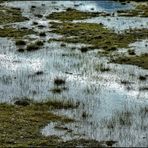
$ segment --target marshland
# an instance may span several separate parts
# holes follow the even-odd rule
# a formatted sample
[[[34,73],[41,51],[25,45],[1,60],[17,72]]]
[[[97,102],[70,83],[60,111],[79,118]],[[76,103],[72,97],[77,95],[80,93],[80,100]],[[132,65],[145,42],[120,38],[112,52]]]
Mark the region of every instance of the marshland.
[[[145,0],[126,0],[70,1],[26,1],[0,0],[0,147],[28,147],[32,146],[47,147],[136,147],[148,147],[148,2]]]

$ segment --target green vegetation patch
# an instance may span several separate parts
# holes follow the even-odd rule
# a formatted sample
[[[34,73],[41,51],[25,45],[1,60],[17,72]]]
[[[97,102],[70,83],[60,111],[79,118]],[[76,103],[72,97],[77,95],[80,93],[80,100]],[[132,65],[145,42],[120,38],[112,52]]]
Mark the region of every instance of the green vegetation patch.
[[[48,111],[52,108],[57,109],[66,108],[72,108],[74,107],[72,103],[68,102],[54,101],[46,101],[48,102],[36,103],[32,103],[29,105],[25,106],[21,106],[4,104],[0,104],[0,113],[1,111],[0,118],[0,145],[3,147],[10,147],[15,146],[13,147],[20,146],[48,146],[57,145],[60,138],[56,137],[45,137],[40,133],[40,129],[48,123],[52,121],[53,122],[58,122],[58,121],[67,123],[71,122],[75,121],[64,116],[59,116],[54,114]]]
[[[11,27],[4,27],[2,30],[0,27],[0,37],[12,37],[16,39],[22,38],[23,37],[27,35],[34,34],[35,32],[33,30],[29,29],[18,29]]]
[[[143,54],[139,56],[131,56],[125,57],[127,56],[122,57],[118,57],[118,58],[112,60],[112,62],[120,64],[128,64],[135,65],[141,67],[145,69],[148,69],[148,54]]]
[[[90,44],[91,46],[84,50],[84,49],[81,51],[85,51],[95,49],[104,49],[107,53],[118,50],[116,49],[118,48],[127,48],[129,44],[138,40],[138,39],[142,39],[146,38],[148,33],[148,29],[134,30],[127,31],[127,33],[119,34],[116,33],[106,28],[101,24],[89,23],[73,23],[69,22],[57,23],[53,22],[51,28],[53,29],[51,32],[63,35],[63,37],[59,39],[51,39],[48,41],[60,41],[70,43],[79,43]]]
[[[131,10],[121,10],[117,11],[119,16],[135,16],[148,17],[148,4],[138,4],[135,9]]]
[[[102,122],[102,125],[108,128],[109,129],[113,129],[117,127],[117,126],[120,127],[127,126],[125,127],[130,127],[132,124],[133,120],[132,116],[133,118],[133,116],[132,112],[128,111],[122,112],[124,111],[120,112],[116,112],[114,116],[110,119],[108,120],[104,119]]]
[[[43,41],[36,41],[36,42],[29,44],[26,49],[28,51],[34,51],[40,49],[40,47],[44,45]]]
[[[47,18],[48,19],[56,20],[65,21],[79,20],[86,19],[93,17],[97,17],[101,15],[105,16],[108,15],[109,15],[109,14],[102,12],[84,12],[74,9],[69,8],[65,11],[59,12],[54,12],[48,15]]]
[[[22,16],[21,10],[18,8],[10,8],[8,7],[0,6],[0,25],[7,24],[7,23],[22,22],[28,20],[28,18]]]

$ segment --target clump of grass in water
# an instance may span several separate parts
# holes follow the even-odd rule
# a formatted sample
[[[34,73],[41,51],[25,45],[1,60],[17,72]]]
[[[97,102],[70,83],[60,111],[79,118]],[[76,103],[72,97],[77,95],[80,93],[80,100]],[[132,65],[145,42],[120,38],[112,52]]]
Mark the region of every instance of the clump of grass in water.
[[[146,76],[139,76],[139,80],[144,81],[147,79]]]
[[[140,86],[139,91],[148,91],[148,86],[146,87],[141,87]]]
[[[61,85],[65,85],[66,81],[63,79],[57,77],[57,78],[54,79],[54,84],[58,86]]]
[[[102,64],[97,65],[95,69],[97,70],[95,71],[99,71],[104,72],[110,71],[110,68],[105,66],[103,65],[105,64],[100,63]]]
[[[41,32],[40,31],[39,36],[44,37],[46,36],[46,33],[45,32]]]
[[[53,91],[51,92],[55,94],[60,94],[63,90],[64,89],[56,87],[52,89],[49,91]]]
[[[135,50],[130,50],[132,49],[128,50],[128,54],[131,55],[135,55],[135,53],[136,55]]]
[[[22,40],[16,40],[16,44],[17,46],[21,45],[25,46],[23,45],[26,45],[26,41]]]
[[[51,107],[53,109],[70,109],[77,108],[78,107],[78,103],[77,102],[75,103],[70,100],[66,100],[68,101],[64,100],[60,101],[56,100],[51,100],[49,98],[47,102],[45,102],[46,104],[47,105]],[[37,104],[40,105],[40,104],[41,103]],[[44,104],[44,102],[42,103]]]
[[[147,106],[142,108],[141,108],[139,113],[145,116],[148,115],[148,107]]]
[[[113,129],[118,126],[120,127],[127,126],[131,126],[132,124],[132,113],[130,111],[126,111],[124,112],[117,112],[116,111],[115,116],[113,116],[108,122],[106,119],[105,123],[101,123],[104,124],[105,124],[106,127],[110,129]]]
[[[61,43],[61,47],[66,47],[66,44],[65,43]]]
[[[63,79],[57,77],[57,78],[54,79],[54,85],[57,87],[55,87],[49,91],[52,91],[54,93],[60,93],[65,90],[67,90],[67,88],[68,87],[62,86],[66,84],[66,81]]]
[[[29,44],[26,49],[27,51],[31,51],[38,50],[42,45],[43,47],[44,43],[43,41],[38,41],[40,40],[37,41],[34,43]]]
[[[132,84],[131,83],[130,81],[125,80],[121,80],[121,84],[128,85]]]

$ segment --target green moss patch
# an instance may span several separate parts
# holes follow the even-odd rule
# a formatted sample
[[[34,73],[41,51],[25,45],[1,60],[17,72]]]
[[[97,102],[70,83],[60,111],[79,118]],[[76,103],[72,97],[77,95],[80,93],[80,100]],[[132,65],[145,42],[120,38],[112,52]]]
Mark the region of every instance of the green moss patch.
[[[18,29],[10,27],[5,27],[2,29],[0,29],[0,37],[11,37],[17,39],[19,39],[27,35],[34,34],[35,32],[33,30],[29,29]]]
[[[108,15],[110,14],[99,12],[84,12],[77,10],[69,8],[65,11],[59,12],[53,12],[53,13],[48,15],[47,18],[48,19],[56,20],[65,21],[79,20],[86,19],[93,17],[97,17],[101,15],[104,16]]]
[[[51,32],[63,35],[63,37],[59,39],[51,39],[48,41],[60,41],[70,43],[82,43],[92,45],[85,49],[85,51],[86,51],[94,49],[104,49],[107,53],[117,50],[117,48],[127,48],[129,44],[138,40],[138,39],[142,39],[147,37],[148,29],[131,30],[126,33],[122,34],[118,34],[106,28],[101,24],[87,23],[69,23],[71,22],[55,23],[53,21],[51,28],[53,29]]]
[[[48,102],[38,103],[32,103],[29,105],[25,106],[21,106],[4,104],[0,104],[0,113],[1,111],[0,118],[0,145],[3,147],[10,147],[15,146],[13,147],[20,146],[53,146],[58,144],[59,138],[57,137],[45,137],[40,133],[40,129],[48,123],[52,121],[53,122],[58,122],[58,121],[67,123],[68,122],[73,122],[74,120],[68,118],[63,116],[58,116],[48,111],[52,108],[56,109],[63,108],[70,108],[75,107],[69,102],[65,102],[65,103],[58,101],[46,101]]]
[[[143,54],[139,56],[132,56],[124,57],[126,56],[122,57],[119,57],[115,59],[112,60],[112,62],[120,64],[129,64],[138,66],[144,68],[144,69],[148,69],[148,54]]]
[[[11,23],[18,22],[22,22],[28,20],[28,18],[22,16],[21,10],[18,8],[10,8],[2,6],[0,6],[0,25],[3,24]]]

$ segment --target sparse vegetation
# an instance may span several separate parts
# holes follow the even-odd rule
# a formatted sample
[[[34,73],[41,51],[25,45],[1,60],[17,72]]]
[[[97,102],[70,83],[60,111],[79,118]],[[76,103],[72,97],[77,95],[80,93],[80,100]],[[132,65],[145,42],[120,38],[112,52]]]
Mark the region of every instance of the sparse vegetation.
[[[124,111],[120,112],[116,112],[115,115],[116,116],[113,116],[110,120],[106,121],[105,126],[110,129],[113,129],[118,126],[119,127],[127,126],[131,126],[132,122],[132,113],[128,111],[122,112]]]
[[[136,54],[134,50],[128,50],[129,55],[135,55]]]
[[[146,87],[140,87],[139,90],[142,91],[148,91],[148,86]]]
[[[61,47],[66,47],[66,44],[65,43],[61,43]]]
[[[26,50],[22,48],[20,48],[16,51],[20,52],[24,52]]]
[[[41,37],[45,37],[46,35],[46,33],[44,32],[40,32],[39,34]]]
[[[28,18],[22,16],[21,11],[21,9],[17,8],[12,8],[1,6],[0,7],[0,24],[4,24],[18,22],[22,22],[28,20]]]
[[[110,68],[101,63],[102,64],[100,64],[95,67],[96,71],[106,72],[111,70],[110,69]]]
[[[138,4],[135,9],[128,10],[124,11],[126,10],[120,10],[116,11],[118,12],[118,16],[125,16],[129,17],[133,16],[131,17],[135,16],[148,17],[148,4],[146,3],[144,4]]]
[[[41,41],[39,40],[35,42],[28,45],[26,49],[28,51],[34,51],[39,49],[40,47],[44,45],[43,41]]]
[[[145,69],[148,69],[148,55],[147,54],[143,54],[139,56],[133,56],[129,57],[131,56],[125,57],[127,56],[119,57],[115,58],[117,59],[113,59],[110,61],[116,63],[121,64],[128,64],[135,65],[141,67]]]
[[[89,18],[94,17],[100,16],[101,15],[105,16],[109,15],[109,14],[101,12],[85,12],[79,11],[75,9],[69,8],[67,8],[66,11],[58,12],[54,12],[46,17],[48,18],[46,19],[58,20],[65,21],[80,20]]]
[[[2,30],[0,27],[0,37],[11,37],[16,39],[20,39],[21,37],[21,40],[24,36],[32,34],[36,34],[35,33],[33,30],[29,29],[25,30],[27,29],[18,29],[10,27],[4,27]]]
[[[53,91],[51,92],[55,94],[59,94],[64,90],[62,88],[56,87],[52,89],[49,91]]]
[[[139,76],[139,80],[144,81],[147,79],[146,76],[141,76],[143,75]]]
[[[53,22],[51,28],[53,29],[51,32],[63,35],[63,37],[59,39],[51,39],[48,41],[60,41],[70,43],[82,43],[91,45],[88,47],[82,47],[81,51],[84,52],[95,49],[102,49],[106,51],[106,53],[109,53],[115,51],[119,48],[127,48],[129,44],[135,41],[137,41],[137,39],[142,39],[147,37],[146,33],[148,33],[148,29],[138,30],[133,30],[127,31],[128,33],[121,34],[117,34],[114,32],[106,28],[101,24],[85,23],[72,23],[68,22],[58,23]],[[98,35],[99,33],[99,37]]]
[[[26,41],[22,40],[16,40],[16,44],[17,46],[22,45],[26,45]]]
[[[131,83],[130,81],[122,80],[121,79],[121,84],[128,85],[132,84]]]
[[[67,82],[63,79],[59,78],[55,78],[54,80],[54,84],[58,86],[61,85],[63,85]]]

